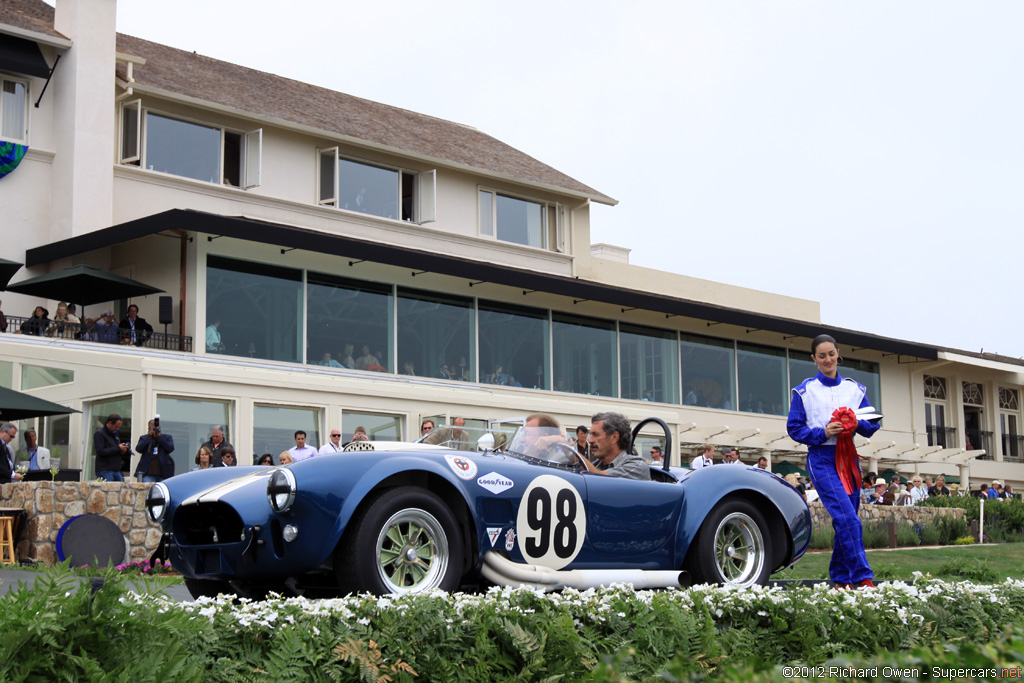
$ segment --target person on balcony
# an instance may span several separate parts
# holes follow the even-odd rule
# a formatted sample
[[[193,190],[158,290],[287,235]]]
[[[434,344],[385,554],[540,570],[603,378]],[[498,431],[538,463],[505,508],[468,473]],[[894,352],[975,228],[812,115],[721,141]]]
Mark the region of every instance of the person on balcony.
[[[139,309],[137,305],[133,304],[128,307],[128,316],[119,322],[120,335],[123,343],[129,343],[137,346],[141,346],[149,339],[153,332],[152,326],[143,318],[139,317]]]
[[[46,336],[68,339],[74,339],[80,332],[80,319],[68,310],[68,304],[65,302],[60,302],[57,307],[57,311],[51,325],[46,332]]]
[[[32,317],[23,322],[20,329],[22,334],[37,336],[43,336],[46,331],[49,327],[50,323],[48,310],[41,306],[37,306],[34,311]]]

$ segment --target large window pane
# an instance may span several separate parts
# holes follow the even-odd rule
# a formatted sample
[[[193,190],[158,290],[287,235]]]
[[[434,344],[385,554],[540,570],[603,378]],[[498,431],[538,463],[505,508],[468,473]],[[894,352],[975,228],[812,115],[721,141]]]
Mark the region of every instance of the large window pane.
[[[320,418],[320,410],[313,408],[300,408],[262,405],[256,405],[254,409],[254,426],[253,441],[255,453],[259,455],[266,453],[272,454],[276,463],[280,453],[295,446],[294,432],[300,430],[307,432],[306,445],[319,449],[322,443],[319,430]],[[239,464],[251,462],[252,454],[239,454]]]
[[[389,361],[393,354],[383,352],[390,350],[393,302],[391,285],[383,285],[310,272],[307,277],[307,363],[331,367],[355,368],[357,359],[364,358],[363,369],[365,369],[367,354],[374,354],[378,361],[377,366],[395,372]],[[376,357],[378,350],[384,357]]]
[[[178,120],[147,112],[146,145],[146,165],[148,169],[220,184],[221,133],[219,129]]]
[[[169,435],[174,439],[175,449],[171,456],[175,463],[175,475],[187,472],[195,465],[195,457],[200,446],[209,440],[212,426],[223,426],[225,440],[231,444],[230,425],[230,412],[231,406],[230,402],[166,397],[160,396],[157,399],[157,412],[161,417],[161,428],[163,433]],[[237,464],[248,464],[243,453],[238,455]]]
[[[51,462],[60,459],[59,467],[67,469],[70,465],[69,451],[70,437],[70,415],[65,415],[47,417],[43,423],[42,435],[40,433],[40,442],[51,451]]]
[[[26,135],[26,126],[25,122],[26,110],[26,89],[23,83],[4,79],[0,79],[2,83],[2,103],[0,103],[0,121],[2,125],[0,132],[5,140],[24,140]]]
[[[89,405],[87,412],[88,418],[86,422],[87,428],[85,437],[87,445],[86,452],[88,454],[82,468],[84,482],[96,478],[96,454],[93,436],[97,430],[105,426],[108,415],[117,414],[122,418],[122,424],[118,432],[119,441],[130,443],[129,451],[123,455],[121,470],[124,476],[129,475],[131,456],[138,439],[142,434],[133,432],[132,423],[132,397],[122,397],[94,402]]]
[[[399,206],[400,184],[400,175],[398,171],[382,168],[345,159],[339,159],[339,187],[341,208],[388,218],[400,218]]]
[[[261,264],[210,256],[207,260],[207,309],[206,322],[208,326],[217,324],[224,353],[230,355],[301,363],[302,311],[302,271]]]
[[[605,396],[617,396],[616,344],[615,327],[613,322],[554,313],[553,321],[554,390]]]
[[[733,341],[683,334],[680,344],[683,391],[683,404],[730,410],[735,409],[735,368],[734,345]]]
[[[622,388],[621,398],[672,403],[679,403],[677,334],[674,332],[630,325],[620,324],[620,360]]]
[[[399,441],[402,437],[402,417],[395,415],[385,415],[344,411],[342,418],[342,443],[350,442],[357,427],[362,426],[371,441]]]
[[[13,389],[13,363],[6,361],[0,361],[0,387],[11,389]]]
[[[479,313],[479,342],[481,381],[487,383],[538,388],[550,388],[547,378],[550,374],[547,349],[549,324],[547,311],[507,305],[495,302],[480,301],[478,305]]]
[[[537,247],[543,247],[543,205],[538,203],[501,195],[497,195],[496,209],[497,223],[497,239]]]
[[[788,414],[787,392],[786,350],[741,343],[737,345],[737,356],[739,395],[739,409],[744,412],[783,415]]]
[[[873,407],[880,411],[881,407],[879,369],[878,364],[870,362],[851,359],[844,359],[843,365],[838,368],[840,376],[851,378],[865,386],[867,398]],[[806,379],[816,376],[818,372],[817,366],[812,360],[797,358],[791,350],[789,361],[789,388],[795,387]],[[791,395],[787,399],[787,404],[791,399]]]
[[[74,371],[30,365],[23,365],[22,370],[22,390],[27,390],[60,384],[68,383],[74,381]]]
[[[398,289],[397,333],[397,367],[401,373],[433,377],[438,376],[442,365],[447,365],[453,378],[468,381],[475,381],[473,311],[471,299],[402,288]]]

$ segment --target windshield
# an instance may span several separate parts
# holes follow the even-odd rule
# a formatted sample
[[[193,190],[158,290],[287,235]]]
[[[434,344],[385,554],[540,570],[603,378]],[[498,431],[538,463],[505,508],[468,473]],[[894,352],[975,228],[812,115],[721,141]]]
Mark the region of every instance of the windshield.
[[[573,464],[576,458],[572,455],[576,449],[571,444],[563,430],[553,427],[519,427],[506,449],[510,452],[523,455],[556,464]]]
[[[455,450],[469,451],[502,450],[506,447],[513,432],[509,430],[473,428],[445,425],[440,425],[419,439],[417,443],[423,443],[441,446]]]

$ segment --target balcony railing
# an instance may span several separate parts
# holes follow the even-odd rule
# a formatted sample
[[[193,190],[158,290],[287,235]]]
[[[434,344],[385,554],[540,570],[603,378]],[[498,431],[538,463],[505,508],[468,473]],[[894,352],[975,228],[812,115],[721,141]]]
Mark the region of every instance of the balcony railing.
[[[102,325],[95,323],[75,323],[55,322],[47,319],[27,318],[15,316],[7,316],[7,334],[20,334],[66,340],[105,343],[113,345],[131,345],[151,349],[192,352],[192,337],[156,332],[144,332],[118,328],[116,325]]]
[[[1002,434],[1003,458],[1004,461],[1015,462],[1024,462],[1024,435],[1016,435]]]
[[[928,446],[940,446],[945,448],[958,447],[956,436],[956,429],[938,426],[927,426]]]
[[[980,460],[994,460],[994,454],[992,449],[993,445],[993,432],[974,429],[965,429],[965,434],[967,439],[966,446],[968,450],[985,450],[986,454],[977,458]]]

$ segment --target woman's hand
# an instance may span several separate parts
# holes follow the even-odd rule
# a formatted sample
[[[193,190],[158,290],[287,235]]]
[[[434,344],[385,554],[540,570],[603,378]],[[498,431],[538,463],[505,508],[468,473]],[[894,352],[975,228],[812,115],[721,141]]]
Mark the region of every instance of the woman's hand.
[[[844,430],[843,426],[840,422],[834,421],[827,424],[825,428],[825,433],[826,437],[831,438],[840,434]]]

